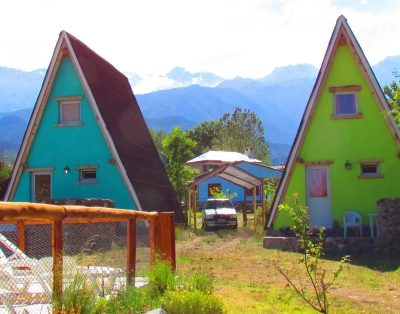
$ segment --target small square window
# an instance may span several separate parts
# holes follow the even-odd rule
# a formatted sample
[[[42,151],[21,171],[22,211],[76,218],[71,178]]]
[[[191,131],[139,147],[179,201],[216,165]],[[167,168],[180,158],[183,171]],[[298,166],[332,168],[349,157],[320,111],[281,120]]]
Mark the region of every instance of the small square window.
[[[63,102],[65,103],[60,103],[60,124],[65,125],[78,125],[81,123],[80,110],[80,103],[74,102]]]
[[[361,164],[361,175],[366,176],[375,176],[379,175],[379,165],[377,164]]]
[[[354,93],[341,93],[339,94],[334,94],[334,107],[335,115],[354,115],[358,114],[357,101],[357,95]]]
[[[97,169],[93,168],[89,168],[87,169],[80,169],[79,172],[79,182],[82,183],[98,183],[97,176]]]

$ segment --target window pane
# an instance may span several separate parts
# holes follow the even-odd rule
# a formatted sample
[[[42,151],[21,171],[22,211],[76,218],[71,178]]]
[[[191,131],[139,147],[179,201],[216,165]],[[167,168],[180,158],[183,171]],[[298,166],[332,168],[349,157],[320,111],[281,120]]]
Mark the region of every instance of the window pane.
[[[328,197],[327,193],[328,189],[327,188],[327,170],[325,169],[308,169],[308,187],[309,197]]]
[[[34,174],[34,180],[35,188],[34,186],[35,192],[35,200],[36,202],[40,202],[51,197],[51,179],[50,175],[40,175],[36,174],[35,176]]]
[[[96,170],[82,170],[81,174],[81,178],[82,180],[89,179],[96,179]]]
[[[374,175],[378,174],[378,165],[374,164],[376,165],[361,165],[361,173],[365,175]]]
[[[335,114],[341,115],[352,114],[356,114],[357,112],[356,99],[356,95],[354,94],[336,94],[335,97]]]
[[[62,123],[79,122],[80,120],[80,104],[78,103],[65,103],[61,104],[61,121]]]

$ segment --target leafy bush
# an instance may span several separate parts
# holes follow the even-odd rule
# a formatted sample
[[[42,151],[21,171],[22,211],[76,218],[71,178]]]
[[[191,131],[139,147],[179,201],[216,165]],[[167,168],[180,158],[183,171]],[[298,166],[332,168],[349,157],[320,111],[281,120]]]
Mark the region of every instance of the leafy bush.
[[[218,314],[227,312],[226,311],[223,303],[216,295],[206,293],[196,290],[192,291],[167,291],[163,298],[163,306],[168,314],[185,314],[189,313],[196,314]]]
[[[88,314],[93,313],[96,304],[96,300],[97,292],[95,287],[86,280],[83,276],[76,275],[68,287],[64,291],[62,300],[54,300],[55,308],[56,308],[55,313],[65,313],[63,312],[71,313],[75,313]]]
[[[104,313],[141,313],[145,310],[149,310],[155,304],[159,307],[159,303],[154,303],[154,301],[150,299],[145,289],[139,289],[132,286],[128,286],[124,292],[117,296],[112,298],[106,302],[102,304],[97,303],[96,309],[97,310],[93,312],[97,314]]]
[[[214,283],[214,279],[211,274],[208,274],[203,271],[194,271],[183,277],[180,277],[180,284],[177,286],[181,289],[179,290],[191,291],[195,291],[195,290],[208,294],[212,294],[214,290],[213,283]]]
[[[147,275],[149,282],[146,288],[151,298],[157,298],[163,295],[166,290],[174,290],[176,285],[176,281],[175,276],[171,268],[170,264],[163,262],[157,262],[154,266],[148,273]]]

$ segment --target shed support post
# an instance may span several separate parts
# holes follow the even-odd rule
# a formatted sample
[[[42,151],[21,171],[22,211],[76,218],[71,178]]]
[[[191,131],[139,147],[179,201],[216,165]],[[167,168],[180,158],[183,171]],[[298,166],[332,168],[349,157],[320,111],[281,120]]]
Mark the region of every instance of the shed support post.
[[[258,187],[254,186],[253,189],[253,208],[254,224],[254,229],[256,229],[256,223],[257,225],[256,219],[256,215],[257,217],[256,212],[256,188]]]
[[[262,179],[261,191],[262,203],[262,222],[263,226],[265,226],[266,220],[266,210],[265,187],[265,181],[266,180]]]
[[[128,220],[127,233],[127,286],[130,285],[134,286],[135,284],[135,275],[136,253],[136,217],[133,218]]]
[[[191,225],[191,215],[192,199],[192,188],[193,187],[189,186],[188,193],[188,206],[187,210],[188,216],[188,226],[190,229]]]
[[[244,226],[247,226],[247,218],[246,205],[247,199],[246,190],[247,189],[243,188],[244,194],[244,199],[242,208],[243,214],[243,222]]]
[[[194,226],[194,230],[197,230],[197,192],[195,191],[193,191],[193,198],[194,196],[193,204]]]

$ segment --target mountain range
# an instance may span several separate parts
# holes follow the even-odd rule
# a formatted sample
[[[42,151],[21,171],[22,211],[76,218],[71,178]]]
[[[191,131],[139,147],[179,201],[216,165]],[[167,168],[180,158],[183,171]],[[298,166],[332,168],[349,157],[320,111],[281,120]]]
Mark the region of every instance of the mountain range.
[[[303,112],[319,70],[310,64],[298,64],[274,69],[272,73],[262,78],[254,79],[238,77],[228,80],[209,72],[190,72],[178,66],[164,75],[157,76],[155,81],[163,83],[152,88],[169,88],[140,94],[136,93],[137,100],[149,127],[166,131],[171,131],[172,127],[178,125],[185,129],[191,128],[206,120],[218,120],[225,112],[232,112],[237,107],[245,108],[255,112],[264,125],[266,139],[269,143],[274,163],[280,163],[285,160],[298,127]],[[0,67],[0,151],[7,150],[15,154],[19,146],[45,74],[45,68],[29,72],[4,67]],[[387,58],[372,67],[381,86],[387,85],[395,79],[393,71],[400,68],[400,55]],[[141,90],[143,86],[150,86],[149,82],[155,80],[154,76],[150,78],[131,73],[125,73],[130,81],[134,91]]]

